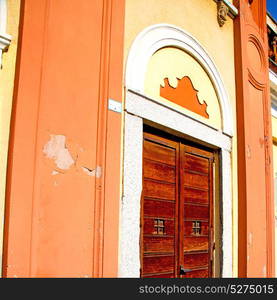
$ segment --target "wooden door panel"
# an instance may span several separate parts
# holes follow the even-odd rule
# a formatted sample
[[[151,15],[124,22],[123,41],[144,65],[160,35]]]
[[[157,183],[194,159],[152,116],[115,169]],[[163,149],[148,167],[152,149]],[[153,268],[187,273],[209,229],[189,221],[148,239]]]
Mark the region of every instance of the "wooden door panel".
[[[195,190],[200,189],[206,191],[208,190],[209,182],[209,176],[208,178],[207,174],[198,174],[192,173],[189,170],[185,169],[184,183],[185,187],[191,187],[197,189]]]
[[[187,268],[194,268],[201,267],[205,266],[208,267],[209,260],[208,253],[198,253],[196,254],[185,254],[184,259],[184,267]]]
[[[184,190],[184,198],[186,203],[191,203],[208,204],[209,202],[209,190],[205,191],[193,188],[185,187]]]
[[[157,180],[165,181],[171,183],[175,183],[175,176],[176,178],[175,170],[175,166],[170,165],[152,160],[144,159],[144,163],[143,167],[144,171],[144,178],[147,178]]]
[[[209,273],[208,268],[204,268],[206,269],[202,269],[190,272],[187,273],[186,278],[207,278],[209,277]]]
[[[184,168],[188,170],[192,170],[198,172],[206,174],[208,174],[209,165],[207,159],[199,157],[195,157],[195,155],[191,154],[186,154],[186,160],[185,158]]]
[[[192,219],[196,220],[207,220],[208,222],[209,216],[209,206],[207,205],[202,205],[187,203],[185,203],[184,206],[184,216],[186,220]],[[199,224],[202,225],[202,224],[203,223]],[[202,221],[198,221],[200,222]]]
[[[175,200],[176,195],[175,184],[175,183],[164,182],[157,180],[151,180],[146,178],[145,180],[144,178],[144,196],[159,199]]]
[[[161,237],[157,236],[153,237],[152,235],[146,236],[145,234],[143,240],[144,249],[144,253],[147,254],[152,254],[164,252],[169,252],[173,254],[174,254],[175,249],[174,240],[175,242],[174,236],[169,237],[167,236],[163,236]]]
[[[143,268],[145,274],[166,273],[174,273],[175,257],[172,253],[172,255],[155,255],[149,256],[145,255],[144,257],[144,261]]]
[[[183,249],[185,253],[191,252],[208,251],[209,249],[209,238],[207,237],[185,237],[184,240]]]
[[[183,246],[181,247],[183,255],[180,258],[180,262],[186,270],[194,270],[181,276],[184,277],[204,277],[212,275],[210,245],[212,237],[211,235],[212,219],[211,209],[213,209],[211,204],[213,196],[213,178],[212,167],[213,153],[208,151],[191,146],[181,145],[180,155],[181,157],[181,174],[180,178],[182,187],[181,192],[180,206],[183,210],[180,214],[183,227],[181,234],[180,242]],[[200,269],[195,271],[195,268]]]
[[[141,214],[141,258],[142,264],[141,277],[208,277],[212,275],[211,266],[211,255],[210,251],[212,238],[212,217],[213,179],[212,166],[213,152],[208,151],[158,136],[144,132],[143,161],[143,189]],[[183,276],[181,273],[181,269],[187,270]]]
[[[143,154],[144,159],[149,159],[158,162],[165,163],[169,165],[171,165],[175,167],[176,163],[176,150],[153,142],[152,143],[148,141],[144,143]]]
[[[178,172],[175,172],[179,157],[178,152],[178,143],[145,133],[144,135],[143,154],[143,186],[142,209],[142,215],[141,220],[143,229],[141,235],[141,256],[142,262],[141,277],[176,277],[176,268],[177,256],[176,245],[178,237],[177,209],[178,201]]]
[[[176,210],[175,212],[176,203],[173,201],[162,201],[149,199],[145,198],[144,201],[144,215],[148,217],[152,217],[163,218],[169,218],[171,217],[173,221],[175,216]]]

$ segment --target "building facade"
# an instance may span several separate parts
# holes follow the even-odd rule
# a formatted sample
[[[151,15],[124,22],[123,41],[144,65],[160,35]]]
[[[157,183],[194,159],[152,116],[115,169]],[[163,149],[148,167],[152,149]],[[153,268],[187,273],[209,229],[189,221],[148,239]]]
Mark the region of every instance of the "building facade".
[[[1,213],[2,277],[275,277],[275,214],[274,193],[277,154],[277,128],[276,23],[266,12],[266,0],[217,1],[211,0],[39,0],[1,0],[1,44],[3,39],[2,68],[0,72],[1,126]]]

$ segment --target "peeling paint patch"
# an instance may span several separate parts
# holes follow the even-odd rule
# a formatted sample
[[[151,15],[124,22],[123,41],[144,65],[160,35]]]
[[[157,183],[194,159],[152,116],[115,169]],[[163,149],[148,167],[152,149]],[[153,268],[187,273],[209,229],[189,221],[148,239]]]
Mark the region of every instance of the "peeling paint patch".
[[[70,153],[66,147],[66,137],[63,135],[51,135],[51,139],[48,141],[44,147],[43,152],[48,158],[53,159],[54,159],[55,163],[59,169],[61,169],[65,170],[70,168],[73,163],[74,165],[74,161]]]
[[[94,169],[90,169],[86,167],[82,167],[83,171],[89,176],[97,176],[95,177],[99,178],[101,177],[102,171],[101,167],[98,166]]]
[[[86,167],[82,167],[83,171],[89,176],[95,176],[95,172],[96,173],[95,169],[92,170]]]
[[[54,175],[52,176],[59,174],[59,172],[54,170],[54,172],[53,170],[51,174]]]

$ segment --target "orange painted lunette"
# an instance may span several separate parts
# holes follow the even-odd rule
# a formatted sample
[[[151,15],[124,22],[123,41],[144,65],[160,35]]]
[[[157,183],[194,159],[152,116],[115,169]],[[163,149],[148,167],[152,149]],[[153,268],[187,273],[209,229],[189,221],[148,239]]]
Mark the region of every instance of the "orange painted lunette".
[[[239,230],[238,267],[239,277],[274,277],[274,220],[273,197],[272,149],[270,115],[270,107],[267,50],[266,21],[266,4],[264,0],[256,0],[250,6],[248,0],[239,1],[237,0],[233,2],[239,10],[239,16],[234,20],[235,30],[236,76],[237,98],[238,169],[238,190],[239,202],[238,221]],[[259,56],[260,62],[256,60]]]
[[[202,116],[202,117],[209,118],[207,111],[207,104],[204,100],[204,104],[201,104],[197,96],[198,90],[195,89],[191,80],[187,75],[181,79],[177,78],[178,83],[176,88],[172,87],[169,83],[168,77],[164,79],[164,86],[160,86],[160,96],[189,110]]]
[[[11,142],[10,142],[5,229],[4,260],[4,277],[83,277],[98,276],[113,277],[117,276],[118,225],[120,174],[120,149],[121,115],[114,112],[107,112],[107,98],[111,97],[121,101],[122,52],[124,0],[112,7],[112,15],[103,14],[103,2],[78,1],[78,5],[47,0],[43,1],[26,0],[22,2],[21,25],[21,38],[15,86]],[[66,140],[65,146],[74,160],[74,165],[68,170],[61,170],[42,151],[52,135],[64,136]],[[100,54],[103,58],[109,46],[110,57],[106,63],[106,67],[100,67]],[[103,37],[108,31],[102,29],[112,16],[112,33],[107,37]],[[111,152],[100,156],[96,156],[96,148]],[[95,177],[88,175],[86,171],[91,169],[98,170]],[[103,115],[97,115],[97,103],[102,106]],[[100,233],[96,237],[94,228],[96,224],[100,224]],[[113,42],[100,44],[101,39]],[[68,46],[81,45],[77,50]],[[100,191],[95,202],[96,188]],[[102,77],[110,82],[102,84]],[[109,77],[100,75],[104,73],[108,71]],[[81,48],[83,55],[77,55]],[[99,146],[101,140],[107,141]],[[114,213],[110,219],[110,211]]]

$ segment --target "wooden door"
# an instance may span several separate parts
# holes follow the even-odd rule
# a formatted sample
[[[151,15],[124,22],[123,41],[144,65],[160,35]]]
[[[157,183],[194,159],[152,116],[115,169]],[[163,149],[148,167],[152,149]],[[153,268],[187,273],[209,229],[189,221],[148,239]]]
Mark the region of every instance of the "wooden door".
[[[173,278],[177,276],[178,248],[178,214],[179,174],[178,170],[179,166],[179,143],[146,133],[144,134],[143,157],[143,190],[142,213],[141,224],[142,222],[141,249],[142,269],[141,271],[142,277],[171,277]]]
[[[181,277],[212,277],[212,260],[214,247],[213,234],[213,174],[213,153],[191,146],[180,144],[180,192],[180,255]]]
[[[178,140],[173,140],[148,133],[144,133],[143,150],[143,190],[141,206],[141,277],[212,277],[213,231],[213,208],[212,204],[213,194],[213,153],[187,145]]]

